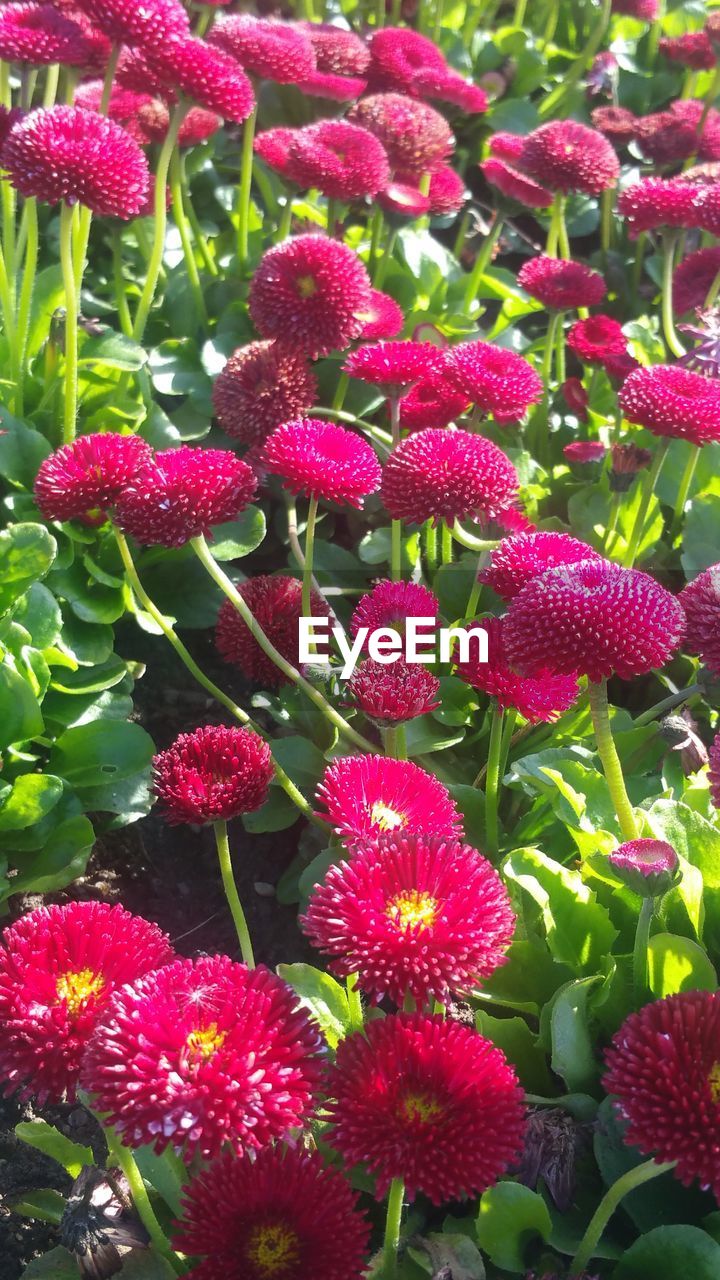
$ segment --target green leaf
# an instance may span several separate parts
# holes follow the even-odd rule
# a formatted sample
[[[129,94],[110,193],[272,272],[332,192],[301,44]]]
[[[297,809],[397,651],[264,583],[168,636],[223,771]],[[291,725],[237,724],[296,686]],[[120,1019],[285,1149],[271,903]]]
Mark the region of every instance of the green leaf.
[[[53,1126],[42,1120],[18,1123],[15,1128],[15,1135],[30,1146],[57,1161],[74,1179],[78,1176],[83,1166],[94,1164],[93,1149],[73,1142],[62,1134]]]
[[[38,774],[26,774],[17,778],[8,797],[0,809],[0,833],[23,829],[39,821],[56,805],[63,791],[63,783],[61,779],[52,775]]]
[[[127,663],[116,654],[112,654],[106,661],[89,668],[85,667],[74,671],[66,671],[55,676],[51,682],[52,689],[62,693],[80,696],[85,694],[102,692],[119,684],[128,674]]]
[[[0,667],[0,750],[11,745],[26,741],[42,733],[43,727],[43,719],[39,703],[30,685],[6,660]]]
[[[30,489],[41,463],[51,452],[50,444],[40,433],[9,414],[6,409],[0,406],[0,473],[7,482]]]
[[[636,1241],[626,1251],[613,1273],[613,1280],[648,1280],[650,1276],[662,1280],[716,1280],[720,1273],[720,1245],[705,1232],[696,1227],[680,1225],[657,1227]]]
[[[33,646],[38,649],[46,649],[54,645],[60,634],[62,626],[62,616],[60,608],[52,592],[40,582],[34,582],[16,603],[13,613],[13,620],[23,626],[30,635]]]
[[[124,1257],[122,1265],[122,1280],[175,1280],[176,1273],[170,1263],[150,1248],[149,1250],[134,1250]]]
[[[87,818],[80,814],[67,819],[52,829],[50,836],[40,850],[19,856],[15,855],[14,860],[18,866],[18,875],[8,883],[5,896],[28,892],[47,893],[64,887],[84,872],[94,844],[95,836],[93,826]]]
[[[117,369],[125,371],[137,371],[147,363],[148,357],[147,353],[140,344],[128,336],[108,328],[104,332],[87,338],[82,345],[79,366],[91,364],[101,364],[110,369]]]
[[[249,506],[237,520],[215,526],[213,530],[212,552],[215,559],[221,562],[243,558],[248,555],[263,542],[266,531],[266,522],[264,513],[259,507]]]
[[[686,938],[668,933],[659,933],[651,938],[648,949],[649,984],[654,997],[660,998],[683,991],[694,990],[715,991],[718,985],[716,973],[704,950],[696,943]]]
[[[182,1178],[178,1165],[178,1160],[172,1151],[167,1150],[158,1156],[150,1145],[133,1149],[134,1157],[143,1176],[162,1197],[174,1214],[181,1216],[181,1196],[182,1186],[188,1179],[189,1174]]]
[[[704,888],[703,898],[706,912],[705,932],[708,949],[712,954],[720,954],[720,830],[695,811],[680,802],[660,798],[648,810],[646,821],[652,835],[671,844],[677,852],[702,873]]]
[[[481,1009],[475,1014],[477,1030],[496,1045],[513,1065],[523,1086],[527,1091],[544,1096],[550,1095],[554,1089],[548,1069],[545,1054],[536,1036],[522,1017],[495,1017]]]
[[[463,1234],[443,1232],[430,1234],[426,1237],[412,1237],[408,1244],[408,1255],[434,1277],[449,1275],[455,1280],[485,1280],[486,1273],[481,1254],[471,1239]]]
[[[692,578],[710,566],[717,563],[718,553],[718,539],[717,535],[720,519],[720,493],[705,493],[694,498],[685,519],[683,531],[681,561],[687,577]]]
[[[286,793],[276,786],[271,786],[267,801],[256,811],[242,815],[242,820],[246,831],[255,834],[285,830],[294,824],[299,816],[299,811],[296,806]]]
[[[139,772],[149,765],[154,752],[153,740],[139,725],[116,720],[99,720],[69,729],[58,738],[51,756],[51,764],[54,771],[78,787],[90,787],[121,780]]]
[[[17,1215],[39,1221],[49,1222],[57,1226],[60,1225],[66,1206],[66,1199],[57,1191],[47,1188],[26,1192],[19,1201],[11,1196],[5,1196],[5,1203]]]
[[[477,1235],[480,1246],[494,1264],[502,1269],[517,1273],[526,1271],[525,1255],[529,1246],[539,1237],[545,1242],[549,1239],[552,1228],[550,1215],[542,1197],[521,1184],[502,1181],[484,1193],[480,1201],[477,1225]]]
[[[78,1266],[73,1256],[62,1247],[58,1247],[45,1254],[29,1263],[22,1274],[21,1280],[78,1280]]]
[[[277,969],[278,975],[289,984],[299,997],[301,1005],[307,1009],[318,1024],[331,1049],[335,1049],[340,1040],[349,1032],[350,1018],[347,996],[343,987],[328,974],[307,964],[297,963],[293,964],[280,964]]]
[[[534,901],[540,909],[549,947],[555,959],[568,965],[578,974],[598,971],[617,934],[607,910],[596,901],[596,896],[583,881],[578,873],[563,866],[536,849],[521,849],[512,853],[503,864],[504,875]]]
[[[306,738],[297,736],[276,739],[273,744],[273,754],[281,767],[301,790],[313,794],[316,786],[324,771],[326,763],[324,757],[317,747]]]
[[[42,525],[27,522],[11,525],[0,533],[0,614],[6,611],[29,587],[32,583],[45,576],[53,563],[57,550],[56,541]]]
[[[592,1091],[596,1085],[599,1069],[595,1056],[595,1040],[589,1023],[588,998],[592,990],[601,980],[599,974],[566,984],[553,998],[550,1008],[551,1065],[553,1070],[564,1079],[569,1091],[577,1092]]]

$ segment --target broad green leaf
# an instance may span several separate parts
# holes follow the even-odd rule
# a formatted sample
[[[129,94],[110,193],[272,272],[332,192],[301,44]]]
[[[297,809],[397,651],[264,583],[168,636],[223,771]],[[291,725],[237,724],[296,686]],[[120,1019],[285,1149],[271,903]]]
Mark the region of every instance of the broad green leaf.
[[[48,1188],[25,1192],[20,1200],[6,1195],[5,1200],[6,1204],[16,1215],[38,1221],[44,1221],[59,1226],[66,1207],[66,1199],[57,1191]]]
[[[0,533],[0,614],[6,611],[33,583],[47,574],[56,555],[57,545],[55,540],[42,525],[27,522],[11,525]]]
[[[45,1254],[29,1263],[22,1274],[21,1280],[78,1280],[78,1267],[74,1257],[62,1247],[58,1247]]]
[[[276,739],[273,744],[273,753],[279,764],[297,786],[310,794],[314,793],[315,788],[324,771],[326,764],[324,757],[317,747],[307,739],[299,736],[291,736]]]
[[[680,802],[666,799],[659,799],[648,809],[646,820],[652,835],[671,844],[677,852],[702,873],[704,888],[703,896],[706,916],[705,935],[709,951],[714,955],[720,954],[720,830],[696,812]]]
[[[636,1241],[626,1251],[613,1273],[613,1280],[647,1280],[652,1277],[665,1280],[716,1280],[720,1272],[720,1245],[705,1232],[694,1226],[675,1225],[657,1227]]]
[[[551,1065],[553,1070],[563,1078],[569,1090],[578,1092],[591,1091],[596,1086],[599,1069],[595,1056],[595,1041],[590,1024],[588,999],[593,989],[601,980],[599,976],[592,976],[567,984],[553,999],[550,1010]]]
[[[40,582],[33,582],[16,603],[12,614],[13,620],[23,626],[30,635],[33,646],[38,649],[46,649],[55,644],[60,634],[62,626],[62,616],[60,608],[52,592]]]
[[[481,1198],[477,1223],[477,1235],[480,1246],[497,1267],[515,1273],[524,1272],[526,1268],[525,1256],[530,1245],[540,1237],[544,1242],[549,1239],[552,1228],[550,1215],[542,1197],[523,1185],[511,1182],[500,1182],[485,1192]]]
[[[30,892],[47,893],[64,887],[84,872],[93,847],[95,836],[93,826],[85,816],[81,814],[67,819],[52,829],[48,839],[39,850],[14,856],[13,860],[18,868],[18,875],[8,883],[6,895]]]
[[[481,1008],[475,1016],[477,1030],[496,1045],[513,1065],[524,1088],[531,1093],[547,1096],[553,1091],[553,1084],[549,1073],[545,1054],[535,1034],[521,1016],[496,1018]]]
[[[89,668],[83,666],[77,670],[58,673],[52,680],[51,687],[58,692],[79,696],[91,693],[97,693],[115,686],[128,675],[128,664],[116,654],[112,654],[106,661]]]
[[[556,960],[568,965],[578,974],[598,971],[617,934],[606,908],[598,903],[595,896],[577,872],[563,866],[537,849],[521,849],[510,854],[503,864],[503,875],[536,903],[541,913],[549,948]]]
[[[715,991],[718,985],[716,973],[704,950],[696,943],[686,938],[668,933],[660,933],[651,938],[648,949],[649,986],[654,997],[660,998],[683,991],[696,990]]]
[[[301,1005],[307,1009],[318,1024],[331,1049],[335,1049],[340,1040],[347,1034],[350,1026],[350,1018],[347,995],[343,987],[328,974],[307,964],[279,964],[277,972],[293,989],[299,997]]]
[[[279,786],[271,786],[267,801],[259,809],[243,815],[242,820],[246,831],[255,834],[285,830],[296,822],[299,816],[299,809]]]
[[[42,733],[43,727],[43,718],[38,700],[28,681],[13,668],[7,660],[0,665],[0,750],[11,745],[24,742]]]
[[[122,1280],[175,1280],[176,1273],[171,1264],[152,1249],[134,1250],[123,1259],[122,1272]]]
[[[15,1133],[18,1138],[32,1147],[55,1160],[74,1178],[78,1176],[83,1166],[94,1164],[92,1148],[72,1142],[53,1126],[42,1120],[18,1123],[15,1128]]]
[[[17,778],[8,797],[0,807],[0,833],[22,829],[39,821],[56,805],[63,791],[63,782],[59,777],[43,774],[26,774]]]
[[[687,577],[691,579],[718,561],[718,529],[720,525],[720,492],[700,494],[694,498],[685,519],[683,531],[681,561]]]
[[[243,558],[256,549],[263,541],[266,531],[266,522],[264,513],[259,507],[249,506],[236,521],[218,525],[213,528],[212,554],[215,559],[221,562]]]
[[[485,1280],[486,1273],[481,1254],[471,1239],[464,1235],[445,1232],[433,1233],[425,1237],[413,1237],[408,1246],[408,1256],[415,1261],[432,1277],[451,1275],[452,1280]]]
[[[154,752],[153,740],[138,724],[115,720],[100,720],[69,729],[58,738],[51,756],[51,764],[54,772],[67,779],[77,787],[91,787],[121,780],[139,772],[149,765]]]
[[[147,353],[140,344],[129,337],[112,329],[107,329],[102,333],[88,338],[83,342],[79,362],[79,366],[100,364],[110,369],[117,369],[125,371],[136,371],[142,368],[148,359]]]
[[[9,414],[5,408],[0,407],[0,474],[8,483],[22,486],[30,490],[40,465],[51,451],[50,445],[42,434]]]

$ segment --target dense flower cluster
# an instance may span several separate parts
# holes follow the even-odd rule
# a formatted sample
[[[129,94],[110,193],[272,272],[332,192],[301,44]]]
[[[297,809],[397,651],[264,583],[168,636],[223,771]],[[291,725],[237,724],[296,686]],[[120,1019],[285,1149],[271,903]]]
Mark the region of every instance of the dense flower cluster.
[[[373,448],[361,437],[335,423],[319,419],[301,419],[280,425],[267,440],[264,453],[265,462],[269,470],[281,476],[285,485],[291,492],[361,508],[364,498],[379,488],[382,472]]]

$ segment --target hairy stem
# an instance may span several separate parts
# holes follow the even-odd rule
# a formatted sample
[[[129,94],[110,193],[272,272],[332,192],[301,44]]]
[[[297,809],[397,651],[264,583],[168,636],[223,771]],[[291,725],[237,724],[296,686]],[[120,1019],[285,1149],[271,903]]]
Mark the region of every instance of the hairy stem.
[[[625,1196],[636,1188],[674,1168],[676,1162],[657,1163],[652,1159],[627,1171],[609,1188],[592,1218],[570,1266],[569,1275],[577,1278],[585,1270],[587,1265],[594,1255],[607,1224]]]
[[[64,391],[63,441],[66,445],[75,439],[78,395],[78,339],[79,291],[77,286],[73,253],[74,210],[64,200],[61,205],[60,222],[60,253],[65,301],[65,358]]]
[[[162,146],[158,160],[155,180],[154,197],[154,238],[144,286],[135,317],[133,336],[138,343],[142,341],[150,312],[153,303],[162,266],[167,226],[167,211],[166,196],[169,168],[179,131],[188,109],[187,103],[179,102],[173,110],[167,134]]]
[[[233,918],[244,964],[251,970],[255,967],[254,955],[250,936],[243,908],[235,883],[229,846],[227,823],[223,820],[217,820],[213,825],[221,876],[226,899]]]
[[[590,707],[598,752],[624,840],[633,840],[639,838],[639,833],[632,807],[627,792],[621,764],[614,741],[610,724],[607,691],[607,680],[597,683],[591,682],[588,690]]]
[[[395,1280],[397,1272],[398,1253],[404,1196],[404,1185],[401,1179],[395,1178],[391,1185],[388,1199],[386,1223],[383,1247],[383,1280]]]
[[[238,255],[241,269],[247,264],[249,245],[249,219],[253,164],[253,148],[258,109],[254,109],[243,125],[243,132],[239,192],[238,225]]]
[[[654,909],[654,903],[652,898],[643,898],[637,922],[633,953],[633,983],[635,1007],[639,1008],[647,1002],[648,996],[648,950],[650,930]]]

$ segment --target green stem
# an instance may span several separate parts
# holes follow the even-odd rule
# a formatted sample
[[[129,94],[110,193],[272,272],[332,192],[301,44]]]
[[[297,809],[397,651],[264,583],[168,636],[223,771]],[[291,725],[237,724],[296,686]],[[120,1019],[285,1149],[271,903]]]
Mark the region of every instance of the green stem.
[[[15,410],[18,416],[22,416],[24,408],[24,393],[25,359],[29,329],[32,299],[37,269],[39,244],[37,203],[35,198],[26,199],[23,215],[26,227],[27,237],[22,284],[20,293],[14,347],[14,380],[16,385]]]
[[[318,506],[318,499],[314,495],[310,497],[307,518],[305,540],[305,548],[302,587],[302,616],[308,618],[312,616],[311,595],[312,590],[314,547],[314,537]]]
[[[100,114],[106,116],[108,113],[112,92],[114,78],[122,46],[119,44],[114,44],[111,51],[105,74],[101,99],[98,110]]]
[[[680,342],[675,331],[673,311],[673,268],[674,252],[678,237],[676,232],[664,233],[663,240],[663,273],[662,296],[662,317],[663,329],[666,343],[671,352],[677,359],[685,356],[685,349]]]
[[[593,1257],[607,1224],[625,1196],[638,1187],[674,1168],[676,1162],[657,1163],[651,1160],[629,1169],[607,1191],[591,1220],[570,1266],[569,1275],[577,1277],[585,1271],[587,1265]]]
[[[568,260],[571,258],[571,253],[565,218],[566,196],[558,192],[555,196],[555,204],[557,223],[558,245],[559,252],[561,257]]]
[[[347,373],[342,372],[339,378],[332,404],[333,411],[340,411],[345,400],[351,379]]]
[[[695,683],[666,697],[654,705],[635,719],[635,727],[644,726],[678,706],[690,700],[702,692],[700,684]]]
[[[293,195],[288,191],[279,222],[275,239],[276,243],[282,242],[289,237],[291,231],[293,211]]]
[[[679,531],[681,527],[686,505],[693,482],[701,451],[701,447],[693,444],[681,481],[674,509],[670,530],[671,541]]]
[[[374,752],[373,744],[360,734],[328,703],[319,690],[309,683],[293,665],[287,661],[267,637],[244,600],[221,567],[214,559],[204,538],[200,536],[190,540],[190,545],[205,569],[234,607],[263,651],[287,678],[297,685],[334,726],[350,741],[364,751]]]
[[[633,983],[635,1007],[639,1008],[647,1002],[648,996],[648,950],[651,924],[654,911],[654,900],[649,897],[643,899],[638,917],[633,952]]]
[[[612,220],[614,207],[614,188],[608,188],[603,191],[601,198],[601,250],[604,264],[607,264],[607,260],[612,244],[612,234],[613,224]]]
[[[72,248],[74,221],[74,210],[63,200],[60,215],[60,254],[65,300],[65,358],[64,393],[63,443],[67,444],[75,440],[78,396],[78,328],[79,302]]]
[[[195,255],[190,226],[185,210],[182,185],[179,153],[176,149],[172,154],[170,170],[170,182],[172,206],[174,219],[180,237],[187,274],[199,322],[206,327],[208,323],[208,317]]]
[[[428,573],[433,576],[436,571],[438,566],[438,549],[437,528],[430,519],[424,526],[424,534],[425,554]]]
[[[484,540],[476,538],[465,530],[457,519],[452,527],[452,535],[459,544],[468,549],[479,552],[493,550],[499,545],[498,540]]]
[[[598,752],[624,840],[636,840],[639,836],[639,832],[627,792],[621,764],[615,744],[610,723],[607,693],[607,680],[598,683],[590,682],[588,690],[590,707]]]
[[[104,1131],[107,1143],[109,1162],[120,1167],[129,1185],[134,1205],[154,1247],[160,1255],[166,1258],[176,1273],[182,1274],[183,1267],[174,1251],[173,1251],[152,1207],[143,1178],[131,1152],[122,1142],[114,1130],[107,1127]]]
[[[625,560],[625,568],[632,568],[635,562],[645,529],[648,511],[653,494],[669,448],[669,438],[661,441],[656,450],[652,466],[646,474],[644,486],[641,500],[632,531]]]
[[[204,265],[209,274],[215,277],[219,277],[219,270],[195,210],[193,200],[189,199],[184,207],[192,232],[195,243],[200,254]],[[180,173],[181,189],[187,189],[187,181],[185,161],[183,153],[179,150],[178,159]]]
[[[144,287],[138,306],[133,329],[133,337],[138,342],[142,341],[149,315],[154,299],[162,265],[167,227],[167,212],[166,195],[169,169],[171,160],[181,125],[188,109],[186,103],[180,102],[175,107],[172,113],[167,134],[161,149],[157,165],[154,194],[154,239]]]
[[[619,517],[622,495],[616,491],[613,495],[608,521],[604,534],[602,546],[603,551],[610,555],[612,551],[612,543],[614,539]]]
[[[644,259],[648,241],[648,236],[646,232],[642,232],[637,238],[635,245],[635,254],[632,273],[632,290],[635,303],[638,304],[639,300],[639,288],[642,277]]]
[[[123,271],[122,233],[118,228],[113,228],[112,233],[113,276],[115,300],[122,333],[129,338],[132,334],[132,319],[127,301]]]
[[[256,967],[251,940],[244,912],[234,879],[228,838],[227,823],[223,820],[217,820],[213,825],[222,881],[226,899],[232,915],[244,963],[250,969]]]
[[[392,1182],[388,1198],[387,1213],[383,1247],[383,1280],[396,1280],[397,1272],[398,1253],[404,1196],[404,1185],[402,1179],[396,1178]]]
[[[394,519],[391,522],[391,580],[395,582],[400,581],[402,574],[402,522]],[[396,448],[400,441],[400,418],[399,397],[391,396],[388,401],[390,413],[392,449]]]
[[[499,834],[498,811],[500,758],[503,735],[503,722],[504,716],[502,707],[495,702],[493,706],[485,785],[485,830],[487,851],[491,855],[497,855],[499,847]]]
[[[378,259],[373,277],[373,286],[380,290],[382,289],[389,266],[393,256],[398,234],[398,228],[392,228],[389,232],[383,253]]]
[[[47,69],[42,104],[43,108],[47,109],[53,106],[56,100],[59,83],[60,69],[59,63],[49,65]]]
[[[346,983],[346,988],[348,1004],[348,1009],[350,1017],[350,1033],[362,1032],[364,1025],[364,1016],[361,996],[357,984],[357,974],[348,976]]]
[[[498,241],[504,226],[503,218],[498,214],[496,214],[492,227],[486,236],[473,264],[473,268],[468,278],[464,298],[464,307],[467,312],[475,300],[481,281],[492,258],[494,248]]]
[[[370,242],[368,261],[368,271],[373,279],[376,272],[376,264],[382,239],[384,224],[382,209],[378,206],[376,206],[369,224]]]
[[[527,5],[527,0],[516,0],[515,9],[513,19],[513,26],[517,27],[521,27],[525,20]]]
[[[561,83],[540,103],[539,114],[542,120],[557,114],[558,106],[579,81],[599,49],[610,21],[612,0],[603,0],[600,16],[585,45]]]
[[[241,270],[245,267],[248,259],[249,243],[249,219],[253,164],[253,148],[258,109],[254,109],[243,125],[239,196],[238,225],[238,254]]]

